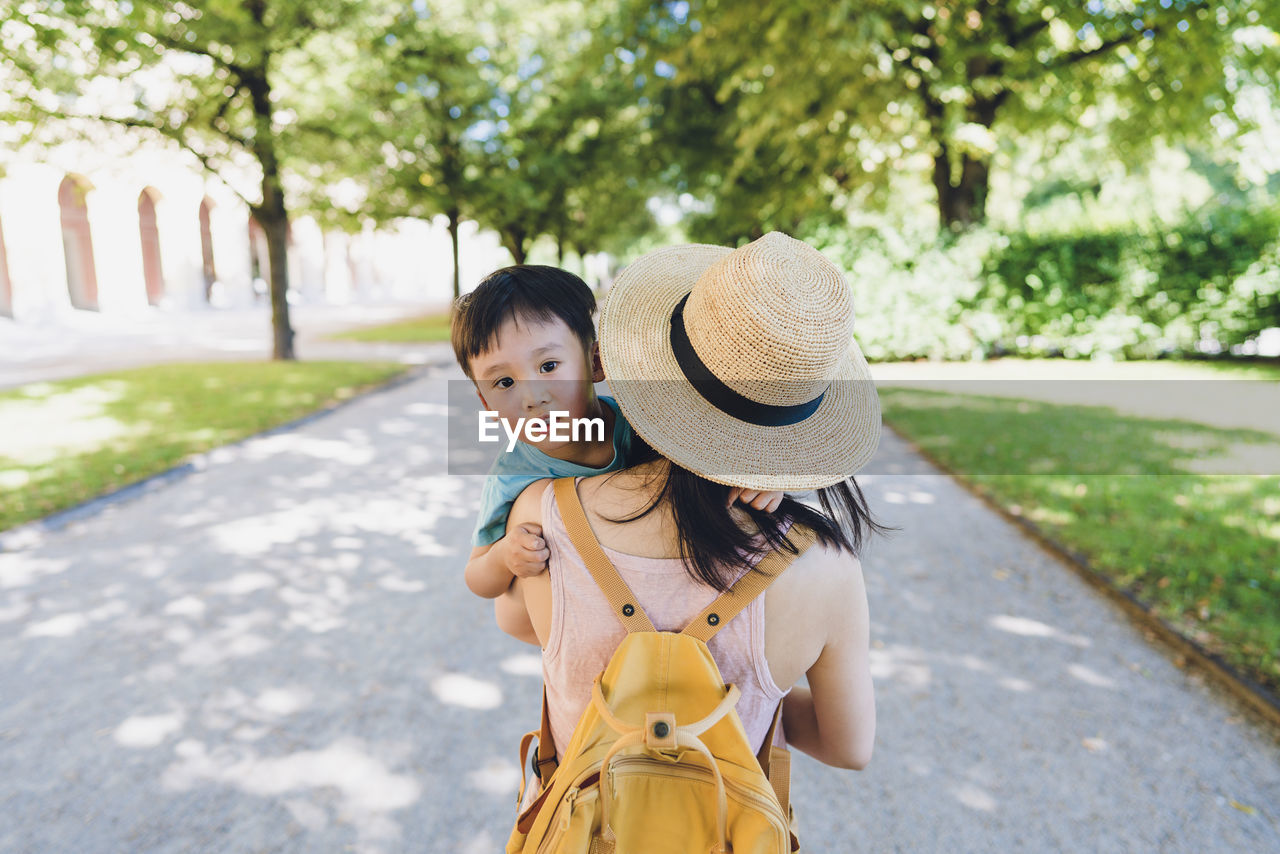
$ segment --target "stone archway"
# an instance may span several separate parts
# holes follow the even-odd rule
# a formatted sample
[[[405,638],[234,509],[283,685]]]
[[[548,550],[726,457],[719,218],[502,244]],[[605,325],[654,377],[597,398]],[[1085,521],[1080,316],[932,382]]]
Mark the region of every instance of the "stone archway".
[[[0,316],[13,318],[13,310],[11,282],[8,271],[6,250],[2,223],[0,223]]]
[[[61,227],[66,267],[67,286],[73,308],[89,310],[98,310],[98,289],[86,200],[86,196],[91,187],[85,179],[68,175],[62,182],[59,188],[58,198],[61,214]]]
[[[164,296],[165,290],[154,195],[156,191],[145,187],[139,195],[138,210],[144,277],[148,303],[153,306],[158,305]]]
[[[201,202],[199,209],[199,226],[201,241],[202,277],[206,302],[211,301],[212,287],[217,278],[213,249],[211,230],[211,211],[213,207],[213,202],[209,197],[205,197]]]

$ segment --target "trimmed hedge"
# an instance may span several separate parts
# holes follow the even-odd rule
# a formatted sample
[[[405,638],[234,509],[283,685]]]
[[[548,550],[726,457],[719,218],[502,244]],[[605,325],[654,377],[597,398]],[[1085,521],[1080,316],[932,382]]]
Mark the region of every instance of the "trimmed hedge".
[[[1280,207],[1261,209],[1219,208],[1172,225],[1104,231],[1082,229],[1049,233],[976,231],[934,242],[910,241],[884,230],[829,231],[815,235],[816,242],[848,272],[855,291],[858,339],[870,359],[961,359],[1005,354],[1080,357],[1103,355],[1127,359],[1192,354],[1237,346],[1280,323]]]

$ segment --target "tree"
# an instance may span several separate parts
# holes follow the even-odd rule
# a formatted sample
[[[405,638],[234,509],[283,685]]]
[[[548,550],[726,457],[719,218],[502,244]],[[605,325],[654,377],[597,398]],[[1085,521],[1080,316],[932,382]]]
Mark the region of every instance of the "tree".
[[[343,31],[351,39],[377,9],[356,0],[223,0],[192,5],[178,0],[135,0],[120,4],[70,0],[48,6],[0,0],[10,101],[7,119],[24,121],[33,132],[53,120],[61,131],[83,125],[84,121],[104,122],[159,136],[181,146],[240,195],[267,236],[275,359],[295,358],[288,303],[287,241],[289,218],[285,187],[294,125],[305,119],[312,128],[324,122],[300,115],[287,82],[289,69],[302,61],[323,36]],[[115,98],[104,101],[90,94],[104,79],[120,81]],[[258,174],[256,194],[240,188],[238,177],[246,167]]]
[[[484,135],[486,162],[475,170],[484,196],[477,219],[497,231],[517,262],[523,264],[532,240],[547,234],[556,241],[561,262],[568,248],[583,253],[606,249],[644,233],[654,225],[645,204],[655,189],[659,174],[646,159],[649,137],[643,87],[621,72],[615,52],[618,37],[611,5],[568,0],[544,4],[541,15],[507,18],[487,50],[500,80],[493,103],[492,133]]]
[[[566,249],[582,254],[599,251],[620,252],[656,225],[647,205],[650,198],[662,190],[663,164],[652,159],[652,134],[642,86],[636,86],[629,75],[617,73],[626,60],[615,55],[608,33],[602,28],[592,28],[592,40],[578,53],[565,56],[555,86],[556,95],[525,131],[543,148],[558,147],[561,172],[549,205],[545,208],[542,230],[555,239],[562,264]]]
[[[443,2],[406,7],[367,44],[354,51],[335,45],[315,74],[317,95],[330,86],[326,75],[341,74],[349,92],[343,118],[330,123],[345,130],[313,155],[329,164],[318,172],[311,197],[322,218],[344,223],[353,212],[324,201],[335,176],[343,175],[364,187],[358,216],[376,218],[447,216],[454,239],[454,289],[458,293],[456,234],[464,215],[495,231],[518,264],[525,261],[532,242],[543,234],[556,240],[562,261],[566,250],[588,251],[615,245],[615,239],[643,232],[652,222],[645,205],[653,185],[636,162],[646,133],[635,105],[643,92],[613,72],[615,43],[597,39],[595,5],[566,0],[543,4],[536,14],[516,14],[506,3],[477,1]]]
[[[319,101],[330,87],[324,72],[339,76],[344,98],[337,119],[317,128],[314,137],[324,145],[307,158],[325,164],[315,175],[310,199],[323,218],[348,225],[353,216],[380,222],[402,217],[430,218],[442,214],[447,218],[452,247],[452,283],[454,298],[460,295],[458,231],[463,217],[475,217],[476,169],[487,158],[481,136],[493,126],[491,102],[496,94],[496,75],[473,18],[474,5],[437,3],[430,7],[422,3],[402,7],[362,45],[336,45],[318,64],[311,88]],[[325,201],[340,175],[362,187],[359,212]]]
[[[757,185],[782,219],[803,220],[818,199],[830,202],[869,186],[882,193],[890,175],[927,157],[941,225],[955,228],[983,221],[993,155],[1003,140],[1091,124],[1101,103],[1116,103],[1120,120],[1109,130],[1118,154],[1138,163],[1156,138],[1208,140],[1231,114],[1235,93],[1244,80],[1276,90],[1276,34],[1262,22],[1280,20],[1280,3],[1270,0],[1213,3],[1184,0],[1093,0],[1077,4],[1008,0],[880,0],[868,3],[773,0],[748,5],[698,0],[654,4],[630,0],[633,46],[645,49],[660,88],[679,91],[656,96],[663,102],[693,104],[711,124],[718,162],[707,164],[695,153],[685,179],[697,188],[713,188],[718,200]]]

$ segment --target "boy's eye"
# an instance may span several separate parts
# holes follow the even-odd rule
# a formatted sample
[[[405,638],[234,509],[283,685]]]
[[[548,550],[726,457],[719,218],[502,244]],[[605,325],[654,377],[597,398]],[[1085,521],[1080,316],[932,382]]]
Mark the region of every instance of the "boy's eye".
[[[502,377],[494,382],[493,385],[496,388],[506,389],[511,387],[515,382],[509,377]]]
[[[541,365],[541,369],[543,373],[549,372],[555,369],[559,365],[558,361],[552,360],[545,362]]]

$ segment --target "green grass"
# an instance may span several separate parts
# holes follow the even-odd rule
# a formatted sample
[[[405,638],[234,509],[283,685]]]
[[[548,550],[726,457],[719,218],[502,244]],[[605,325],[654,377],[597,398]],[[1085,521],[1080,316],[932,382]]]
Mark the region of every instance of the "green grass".
[[[928,377],[981,380],[986,379],[1007,379],[1156,380],[1204,380],[1220,379],[1280,381],[1280,359],[1182,359],[1119,361],[1114,362],[1062,359],[1004,357],[985,361],[898,362],[886,361],[873,363],[872,374],[879,368],[883,374],[906,377],[921,375]]]
[[[1270,689],[1280,691],[1280,476],[1196,473],[1231,470],[1228,461],[1241,452],[1274,455],[1280,448],[1276,435],[1256,431],[1219,429],[1183,421],[1157,420],[1118,415],[1111,409],[929,391],[882,388],[885,421],[1002,506],[1030,520],[1048,536],[1086,558],[1092,567],[1137,597],[1171,625]]]
[[[259,362],[162,365],[50,383],[35,383],[0,393],[0,470],[0,531],[49,514],[171,468],[190,456],[285,423],[403,372],[404,365],[383,363],[313,362]]]
[[[332,336],[341,339],[369,342],[410,343],[436,342],[449,341],[449,313],[422,316],[381,325],[352,330]]]
[[[1190,360],[1171,363],[1232,379],[1242,379],[1280,381],[1280,359],[1266,360],[1248,361],[1210,360],[1202,361]]]

